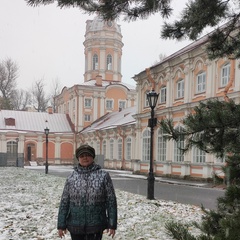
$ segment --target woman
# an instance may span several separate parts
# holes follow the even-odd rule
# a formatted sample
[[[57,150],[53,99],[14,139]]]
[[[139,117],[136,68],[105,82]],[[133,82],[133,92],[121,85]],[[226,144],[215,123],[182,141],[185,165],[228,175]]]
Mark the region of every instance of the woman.
[[[79,161],[78,165],[67,179],[64,188],[59,208],[58,219],[58,232],[60,239],[65,235],[67,230],[70,232],[72,240],[101,240],[103,232],[106,228],[110,236],[114,237],[117,226],[117,203],[114,188],[109,173],[105,171],[98,165],[94,163],[95,153],[95,149],[88,145],[81,145],[76,151],[76,157]]]

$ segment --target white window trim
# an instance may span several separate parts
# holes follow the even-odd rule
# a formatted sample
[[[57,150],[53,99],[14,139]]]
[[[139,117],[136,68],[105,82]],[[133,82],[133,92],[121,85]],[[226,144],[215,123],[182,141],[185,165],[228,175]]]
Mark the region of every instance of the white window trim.
[[[119,100],[118,104],[119,108],[124,109],[126,108],[126,101],[124,100]],[[120,106],[123,104],[125,106]]]
[[[87,98],[87,96],[84,100],[84,107],[87,108],[92,108],[92,98]],[[90,105],[88,105],[85,103],[90,102]]]
[[[160,94],[159,101],[162,105],[162,103],[166,103],[166,98],[167,90],[166,86],[164,86],[160,88]],[[164,94],[163,96],[163,92],[164,90]]]
[[[185,142],[184,144],[184,140],[181,140],[181,139],[177,141],[174,141],[174,162],[183,162],[184,160],[184,154],[183,154],[181,149],[179,149],[179,147],[182,148],[184,148]],[[179,126],[177,127],[178,131],[181,131],[182,127]]]
[[[221,69],[221,87],[223,87],[227,85],[230,79],[230,63],[228,63],[224,65]],[[225,75],[222,74],[226,71]]]
[[[157,157],[158,161],[166,161],[167,145],[167,141],[164,137],[163,130],[159,129],[158,132],[158,146],[157,150],[158,158]]]
[[[93,56],[92,62],[93,60],[93,70],[98,70],[98,56],[99,55],[95,54]]]
[[[201,93],[206,91],[206,72],[202,72],[197,75],[196,84],[196,93]]]
[[[113,55],[109,54],[107,56],[107,70],[112,70],[112,56]]]
[[[91,115],[89,114],[85,114],[84,117],[85,122],[90,122],[91,120]]]
[[[126,140],[126,160],[131,160],[131,154],[132,144],[132,140],[129,136]]]
[[[111,138],[109,142],[110,144],[110,157],[109,155],[110,160],[113,160],[114,154],[114,140],[112,139]]]
[[[106,99],[106,109],[108,110],[112,110],[114,106],[114,101],[111,99]],[[110,103],[111,101],[111,105],[109,108],[108,103],[109,102]]]
[[[118,146],[118,155],[116,156],[118,156],[117,160],[122,160],[122,139],[118,139],[118,144],[117,142]]]
[[[143,133],[142,138],[142,160],[145,161],[150,161],[150,146],[149,148],[150,144],[150,130],[146,129]]]
[[[206,153],[202,150],[196,147],[194,147],[192,148],[193,158],[193,162],[196,163],[205,163],[206,161]]]
[[[185,97],[184,96],[184,79],[180,79],[182,80],[178,80],[176,84],[177,86],[176,85],[177,89],[177,94],[176,92],[177,96],[177,99]]]
[[[144,107],[149,107],[149,102],[147,98],[147,93],[148,95],[149,91],[146,91],[144,94],[144,105],[145,103]]]

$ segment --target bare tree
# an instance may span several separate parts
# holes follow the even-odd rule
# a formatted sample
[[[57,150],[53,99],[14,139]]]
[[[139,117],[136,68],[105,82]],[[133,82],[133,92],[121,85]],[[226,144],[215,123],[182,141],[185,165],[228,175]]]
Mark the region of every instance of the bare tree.
[[[46,93],[44,89],[44,79],[36,80],[32,87],[32,103],[34,108],[39,112],[43,112],[47,109],[50,98],[47,95],[46,97]]]
[[[16,91],[16,80],[18,76],[18,67],[16,63],[14,62],[9,58],[5,60],[4,59],[1,63],[0,61],[0,92],[1,96],[0,107],[2,109],[13,109],[13,101],[14,95]]]
[[[51,91],[50,95],[51,93],[51,98],[50,102],[53,109],[54,114],[56,111],[56,95],[57,97],[60,93],[62,88],[61,85],[61,84],[58,78],[57,77],[54,81],[53,79]]]
[[[26,110],[27,106],[31,104],[31,93],[29,91],[21,90],[16,90],[15,92],[12,101],[13,99],[13,110],[22,110],[22,111]]]

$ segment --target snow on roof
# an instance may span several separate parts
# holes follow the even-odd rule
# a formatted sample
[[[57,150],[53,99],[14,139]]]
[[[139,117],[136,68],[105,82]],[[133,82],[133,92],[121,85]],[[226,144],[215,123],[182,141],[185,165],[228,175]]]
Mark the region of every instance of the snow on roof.
[[[45,112],[32,112],[22,111],[4,110],[0,110],[0,131],[4,130],[11,131],[36,132],[44,132],[44,130],[47,126],[49,128],[51,133],[67,133],[65,132],[71,133],[72,131],[71,127],[67,119],[67,118],[66,114],[52,113],[52,114]],[[15,119],[15,125],[12,126],[6,125],[6,120],[4,119],[8,119],[11,118]]]
[[[117,111],[105,114],[105,115],[94,122],[89,126],[83,129],[80,133],[85,133],[92,132],[98,130],[104,130],[114,128],[118,126],[123,126],[133,124],[137,123],[136,122],[136,121],[133,117],[133,116],[136,112],[136,107],[129,107],[131,108],[126,108],[120,111]]]
[[[116,85],[121,85],[129,89],[130,90],[135,90],[136,88],[135,86],[122,82],[117,82],[119,81],[114,82],[110,82],[105,80],[102,80],[102,87],[104,87]],[[92,80],[89,80],[80,84],[77,85],[86,86],[96,86],[96,80],[94,79],[90,79]]]

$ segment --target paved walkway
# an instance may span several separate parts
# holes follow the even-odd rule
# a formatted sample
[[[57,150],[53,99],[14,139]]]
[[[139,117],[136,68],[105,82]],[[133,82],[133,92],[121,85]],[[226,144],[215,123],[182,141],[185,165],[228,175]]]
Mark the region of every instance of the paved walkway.
[[[214,187],[213,183],[209,183],[205,181],[204,182],[199,180],[199,181],[186,180],[182,179],[177,179],[162,177],[155,177],[155,181],[178,185],[184,185],[200,187]],[[126,177],[140,179],[147,179],[147,176],[145,175],[134,174],[130,171],[120,170],[106,169],[108,172],[116,174],[122,177]],[[51,165],[48,167],[55,171],[60,172],[70,172],[73,170],[73,166],[53,165]],[[26,166],[23,168],[30,169],[34,169],[38,170],[41,169],[45,169],[45,166],[38,166],[35,165],[31,166]]]

